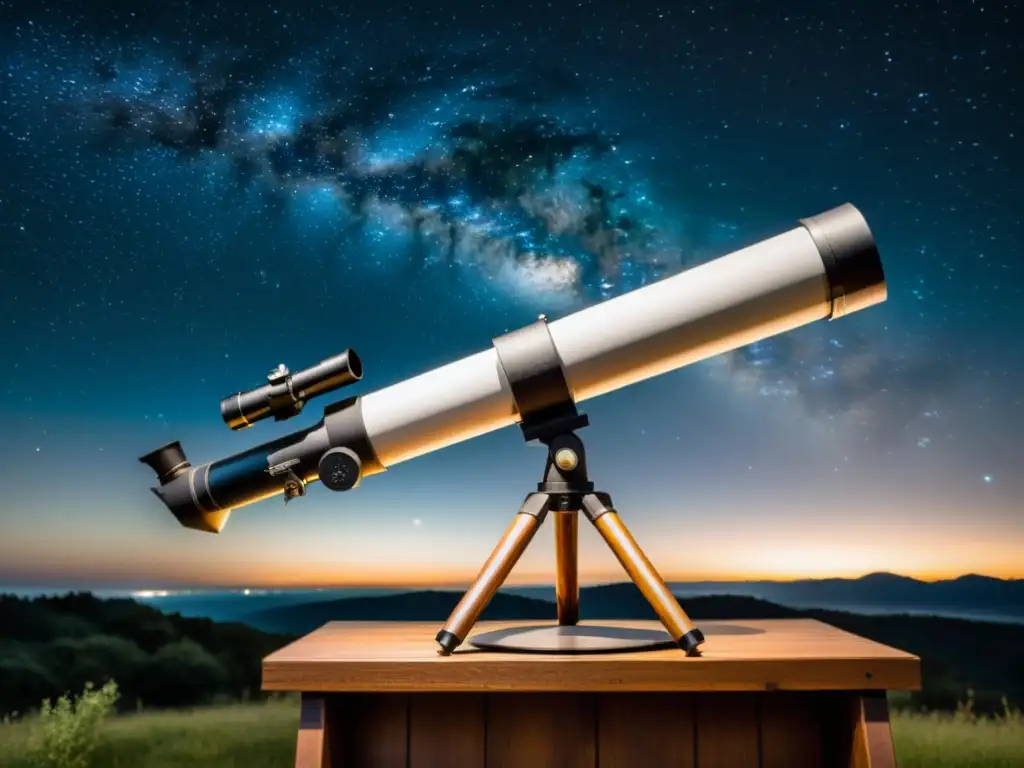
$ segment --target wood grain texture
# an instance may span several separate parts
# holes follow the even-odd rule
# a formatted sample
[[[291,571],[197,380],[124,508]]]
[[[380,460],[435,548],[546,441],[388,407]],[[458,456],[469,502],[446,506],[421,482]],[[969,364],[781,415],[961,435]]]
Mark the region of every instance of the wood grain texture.
[[[697,766],[701,768],[759,768],[759,750],[757,701],[755,694],[737,693],[711,693],[697,697],[695,704]]]
[[[331,761],[326,700],[326,696],[303,694],[300,706],[300,718],[296,752],[295,768],[328,768],[332,765]]]
[[[672,592],[617,513],[612,509],[593,520],[594,526],[619,561],[623,568],[654,610],[656,614],[674,640],[679,641],[685,634],[696,629],[696,625],[685,612]]]
[[[555,540],[556,572],[556,614],[559,625],[575,625],[579,618],[578,540],[579,512],[554,512],[553,516]]]
[[[555,768],[819,768],[897,768],[884,692],[840,692],[697,693],[631,692],[613,694],[521,693],[308,694],[303,696],[296,759],[297,768]]]
[[[438,657],[434,637],[439,627],[435,622],[333,622],[268,656],[263,663],[263,689],[301,692],[532,691],[620,692],[645,691],[896,690],[920,690],[920,663],[917,657],[810,619],[706,621],[699,625],[707,637],[701,657],[691,658],[674,649],[628,654],[547,655],[483,652],[465,646],[450,657]],[[590,625],[661,629],[660,623],[653,621],[591,621]],[[482,632],[513,626],[534,626],[541,622],[482,622],[476,629]]]
[[[817,768],[827,763],[822,759],[821,717],[820,697],[813,693],[772,692],[759,695],[760,740],[761,744],[761,768]]]
[[[487,768],[593,768],[596,760],[595,726],[596,722],[596,696],[567,693],[544,694],[518,693],[488,697],[487,726]]]
[[[854,723],[851,768],[896,768],[897,765],[886,698],[884,695],[868,694],[856,697],[853,702],[853,711]]]
[[[374,768],[407,768],[409,703],[408,697],[400,694],[355,694],[338,697],[335,705],[328,710],[331,730],[340,732],[340,748],[333,748],[336,742],[332,740],[332,765],[349,767],[370,766]]]
[[[480,694],[465,693],[447,694],[426,693],[410,696],[409,743],[410,756],[409,768],[479,768],[485,765],[485,697]]]
[[[663,768],[695,768],[694,711],[692,694],[659,693],[635,694],[600,694],[597,717],[598,768],[649,768],[653,765]]]

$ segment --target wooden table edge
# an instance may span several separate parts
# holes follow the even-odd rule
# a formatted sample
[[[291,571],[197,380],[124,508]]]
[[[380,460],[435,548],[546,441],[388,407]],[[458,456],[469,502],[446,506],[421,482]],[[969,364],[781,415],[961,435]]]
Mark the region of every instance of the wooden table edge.
[[[713,666],[699,662],[646,662],[633,668],[610,661],[605,664],[593,662],[576,668],[570,676],[554,675],[549,666],[494,662],[452,665],[416,662],[362,661],[350,664],[318,660],[263,663],[263,691],[367,692],[550,692],[565,691],[588,692],[646,692],[757,691],[921,690],[920,662],[915,658],[888,659],[790,659],[717,664]],[[682,664],[693,665],[690,669],[679,669]],[[756,675],[748,668],[757,665]]]

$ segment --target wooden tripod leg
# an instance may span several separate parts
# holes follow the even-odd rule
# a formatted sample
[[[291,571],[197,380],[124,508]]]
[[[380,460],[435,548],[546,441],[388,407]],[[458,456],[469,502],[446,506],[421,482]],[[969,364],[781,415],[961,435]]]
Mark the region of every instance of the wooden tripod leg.
[[[578,513],[574,512],[554,512],[556,563],[556,597],[558,624],[564,626],[577,625],[579,616],[578,547]]]
[[[441,655],[448,655],[463,642],[490,600],[503,583],[526,549],[545,517],[550,503],[546,494],[534,494],[529,496],[471,585],[451,614],[447,622],[436,638],[441,647],[439,651]]]
[[[697,655],[697,648],[704,640],[702,633],[684,611],[666,584],[610,504],[610,499],[603,500],[595,494],[583,498],[583,510],[633,581],[657,613],[658,617],[677,643],[690,655]]]

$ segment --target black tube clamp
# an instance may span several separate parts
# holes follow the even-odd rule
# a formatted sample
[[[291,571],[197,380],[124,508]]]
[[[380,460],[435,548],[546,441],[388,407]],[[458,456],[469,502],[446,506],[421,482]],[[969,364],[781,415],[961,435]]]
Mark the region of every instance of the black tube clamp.
[[[520,419],[520,426],[526,441],[544,440],[554,436],[587,426],[589,421],[587,416],[578,412],[564,373],[563,365],[550,334],[545,316],[541,315],[536,322],[492,340],[500,365],[510,386]]]

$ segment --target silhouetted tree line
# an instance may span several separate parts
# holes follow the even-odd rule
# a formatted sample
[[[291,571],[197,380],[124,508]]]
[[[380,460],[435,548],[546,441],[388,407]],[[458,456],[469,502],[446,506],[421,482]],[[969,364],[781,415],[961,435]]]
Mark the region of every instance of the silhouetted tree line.
[[[29,599],[0,595],[0,716],[37,708],[43,699],[82,689],[87,681],[99,686],[109,679],[116,680],[121,692],[119,708],[195,706],[219,700],[260,699],[261,659],[284,644],[328,620],[444,620],[461,595],[453,592],[419,592],[385,597],[353,598],[272,609],[259,618],[269,633],[246,625],[170,615],[129,599],[100,599],[88,593]],[[872,616],[824,610],[796,610],[753,598],[721,595],[685,599],[687,609],[696,620],[812,617],[845,630],[921,656],[924,689],[909,697],[913,706],[950,711],[973,690],[976,712],[1001,712],[1004,695],[1014,707],[1024,706],[1024,626],[923,616]],[[587,588],[581,607],[585,618],[655,618],[650,606],[631,583]],[[546,601],[499,593],[487,608],[485,619],[551,619],[553,606]]]
[[[86,592],[55,597],[23,598],[0,594],[0,716],[38,708],[43,699],[82,689],[87,681],[99,686],[108,680],[116,680],[121,692],[119,708],[192,706],[225,699],[240,700],[260,698],[261,658],[293,639],[289,636],[268,634],[244,625],[168,615],[129,599],[100,599]]]

